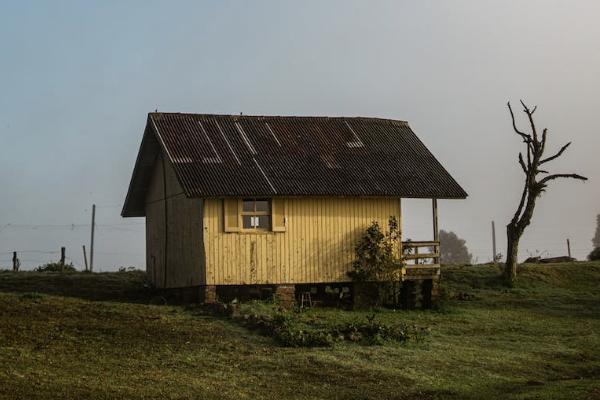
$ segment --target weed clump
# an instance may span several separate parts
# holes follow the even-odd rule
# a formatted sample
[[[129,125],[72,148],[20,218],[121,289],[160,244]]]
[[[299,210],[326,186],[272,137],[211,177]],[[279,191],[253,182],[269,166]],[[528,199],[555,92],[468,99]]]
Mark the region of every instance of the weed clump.
[[[73,264],[72,263],[66,264],[62,264],[59,262],[52,262],[37,267],[34,271],[39,272],[76,272],[76,270]]]
[[[19,296],[20,300],[25,301],[29,301],[33,302],[38,303],[45,297],[41,294],[36,292],[26,292],[28,293],[24,293]]]
[[[281,345],[287,347],[330,347],[339,342],[346,341],[367,345],[381,345],[387,342],[393,342],[402,343],[410,341],[421,341],[428,333],[428,328],[420,328],[401,323],[387,324],[377,320],[375,314],[369,315],[363,320],[340,323],[333,322],[329,323],[302,320],[298,312],[283,310],[279,310],[273,314],[245,314],[236,319],[242,320],[244,325],[265,335],[273,337]]]

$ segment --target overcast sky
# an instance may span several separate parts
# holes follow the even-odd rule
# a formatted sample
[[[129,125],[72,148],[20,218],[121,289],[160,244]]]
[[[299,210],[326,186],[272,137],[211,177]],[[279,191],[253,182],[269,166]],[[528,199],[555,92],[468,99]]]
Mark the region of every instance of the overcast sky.
[[[540,127],[548,127],[550,151],[571,140],[574,144],[562,158],[551,165],[552,172],[577,172],[590,177],[590,182],[555,181],[543,196],[521,246],[521,257],[537,251],[554,256],[566,254],[565,238],[571,238],[574,255],[582,259],[590,251],[596,216],[600,211],[600,138],[597,119],[600,107],[600,1],[585,1],[269,1],[169,2],[147,1],[0,1],[0,266],[10,266],[11,250],[30,251],[20,256],[28,268],[58,257],[55,253],[63,244],[75,265],[82,266],[81,244],[89,244],[90,204],[98,203],[96,268],[107,270],[123,265],[144,266],[144,220],[119,218],[148,111],[385,117],[405,120],[470,195],[466,201],[440,201],[440,226],[462,236],[480,262],[491,259],[490,221],[496,220],[500,252],[505,253],[505,227],[518,203],[523,178],[515,157],[523,145],[511,128],[506,102],[522,99],[539,106],[536,116]],[[405,237],[419,240],[431,238],[431,204],[422,200],[404,202]]]

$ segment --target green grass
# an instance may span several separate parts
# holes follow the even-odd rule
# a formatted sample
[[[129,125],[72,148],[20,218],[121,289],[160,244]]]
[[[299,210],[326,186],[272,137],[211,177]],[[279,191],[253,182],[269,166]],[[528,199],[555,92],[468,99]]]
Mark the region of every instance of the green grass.
[[[352,399],[463,399],[496,398],[539,399],[600,399],[600,263],[523,266],[517,287],[506,291],[497,280],[498,271],[488,266],[444,268],[443,278],[448,300],[440,311],[406,311],[376,310],[377,319],[392,324],[400,321],[430,328],[431,332],[424,342],[367,346],[344,342],[329,348],[286,348],[229,320],[203,315],[197,308],[148,304],[161,302],[145,285],[142,273],[71,274],[18,272],[0,272],[0,398],[39,399],[61,398],[68,399],[182,399],[327,398]],[[373,312],[316,309],[297,315],[307,323],[329,324],[360,319]],[[469,293],[471,301],[456,300],[459,293]],[[269,306],[251,305],[265,308],[261,312],[269,312]]]

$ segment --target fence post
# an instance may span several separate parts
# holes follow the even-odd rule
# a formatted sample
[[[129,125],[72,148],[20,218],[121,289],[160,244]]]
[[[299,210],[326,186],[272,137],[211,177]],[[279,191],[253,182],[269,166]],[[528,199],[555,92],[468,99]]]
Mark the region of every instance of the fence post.
[[[64,246],[62,247],[61,248],[61,256],[60,260],[61,272],[64,272],[65,258],[65,254],[66,250]]]
[[[18,271],[20,266],[20,262],[18,258],[17,253],[15,250],[13,253],[12,263],[13,261],[13,271]]]
[[[83,254],[85,266],[85,270],[87,273],[88,269],[88,264],[86,250],[85,245],[82,245],[83,250]]]
[[[90,252],[90,256],[89,271],[91,272],[93,271],[94,255],[94,246],[95,224],[95,218],[96,206],[94,203],[92,206],[92,210],[91,231],[91,235]]]
[[[415,248],[414,246],[414,251],[415,257],[414,264],[417,265],[419,264],[419,257],[418,259],[419,252],[419,248],[417,245]]]
[[[492,242],[493,252],[492,263],[495,264],[496,264],[497,256],[496,237],[495,228],[495,222],[493,221],[491,222],[492,230]]]

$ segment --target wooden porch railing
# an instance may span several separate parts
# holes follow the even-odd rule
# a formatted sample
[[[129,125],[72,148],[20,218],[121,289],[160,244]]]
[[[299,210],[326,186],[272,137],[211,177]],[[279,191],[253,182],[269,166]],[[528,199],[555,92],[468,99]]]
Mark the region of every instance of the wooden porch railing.
[[[407,261],[407,268],[413,268],[417,266],[425,266],[429,267],[440,264],[440,255],[439,250],[440,246],[439,241],[404,241],[402,244],[403,259]]]

